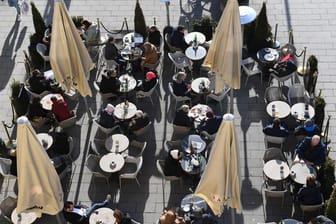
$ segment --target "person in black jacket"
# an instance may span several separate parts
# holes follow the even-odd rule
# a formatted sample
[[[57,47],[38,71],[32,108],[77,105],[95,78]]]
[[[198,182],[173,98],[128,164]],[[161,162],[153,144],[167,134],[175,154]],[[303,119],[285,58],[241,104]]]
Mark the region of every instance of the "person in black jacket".
[[[111,196],[112,195],[108,194],[105,201],[100,203],[95,203],[95,204],[88,208],[84,208],[83,206],[77,205],[75,206],[73,202],[69,201],[65,202],[63,210],[63,214],[65,219],[72,224],[89,224],[89,218],[90,216],[94,211],[95,210],[99,208],[106,207],[111,201]]]
[[[180,49],[184,51],[185,51],[188,46],[185,41],[184,38],[185,27],[181,25],[179,25],[173,32],[171,36],[171,44],[172,46]]]
[[[149,124],[150,120],[147,114],[140,110],[138,110],[135,115],[131,120],[128,125],[128,127],[127,131],[130,133],[131,133],[140,129],[143,128]]]
[[[146,76],[144,80],[142,81],[143,80],[138,81],[137,90],[140,90],[144,92],[148,92],[149,91],[156,85],[157,81],[157,76],[154,72],[150,71],[146,73]]]
[[[189,110],[189,106],[187,105],[182,105],[176,112],[175,117],[173,121],[174,126],[175,125],[187,127],[191,127],[192,125],[192,119],[188,116]]]
[[[152,43],[154,45],[158,48],[160,47],[161,43],[161,38],[162,40],[161,34],[157,27],[154,25],[150,27],[148,34],[148,42]]]
[[[307,176],[305,185],[301,187],[296,196],[297,197],[297,201],[299,204],[306,205],[312,205],[321,204],[322,202],[321,191],[320,186],[321,188],[321,184],[315,180],[317,179],[315,177],[312,173],[311,175]]]
[[[42,72],[37,69],[32,72],[32,76],[30,77],[28,81],[30,86],[30,90],[35,93],[40,94],[45,91],[52,91],[50,80],[45,79],[45,78]]]
[[[167,176],[175,176],[179,177],[183,175],[184,172],[183,171],[179,162],[183,155],[179,150],[175,149],[171,149],[165,159],[164,167],[163,168],[164,174]]]
[[[273,124],[270,124],[265,127],[264,127],[263,131],[265,135],[277,137],[287,137],[289,133],[288,134],[288,130],[284,127],[283,127],[279,118],[275,118],[272,123]]]
[[[104,55],[106,60],[114,60],[118,63],[121,68],[121,70],[125,69],[126,65],[126,61],[124,60],[119,52],[119,50],[116,46],[114,37],[110,36],[107,41],[105,45],[105,50]]]
[[[120,85],[120,81],[118,77],[118,74],[116,70],[110,70],[106,72],[106,75],[102,75],[102,76],[99,88],[101,93],[110,93],[119,94]]]
[[[186,77],[186,73],[184,72],[178,72],[175,76],[173,80],[173,91],[176,96],[187,96],[191,97],[191,91],[190,84],[185,81]]]

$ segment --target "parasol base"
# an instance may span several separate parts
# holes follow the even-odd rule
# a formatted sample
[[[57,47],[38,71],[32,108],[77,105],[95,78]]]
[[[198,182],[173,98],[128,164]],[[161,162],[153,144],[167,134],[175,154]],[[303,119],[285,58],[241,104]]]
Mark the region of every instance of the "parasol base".
[[[307,66],[299,66],[297,69],[297,71],[298,75],[303,76],[307,74],[308,73],[308,69]]]
[[[275,49],[279,49],[280,47],[280,42],[279,41],[275,41],[273,45],[274,50]]]

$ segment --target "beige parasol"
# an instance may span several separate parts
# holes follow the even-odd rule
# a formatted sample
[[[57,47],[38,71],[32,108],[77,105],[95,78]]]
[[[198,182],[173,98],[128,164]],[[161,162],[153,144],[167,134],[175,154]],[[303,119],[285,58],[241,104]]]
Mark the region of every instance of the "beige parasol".
[[[225,8],[217,27],[214,35],[207,55],[204,61],[204,64],[212,68],[210,70],[216,74],[215,94],[222,92],[225,84],[230,87],[234,89],[240,89],[240,74],[241,66],[242,48],[241,27],[239,11],[238,4],[237,0],[228,0]]]
[[[78,90],[78,91],[83,97],[92,95],[86,76],[94,66],[89,54],[79,34],[79,32],[76,28],[63,2],[55,2],[54,6],[54,10],[52,32],[52,38],[50,50],[50,63],[56,79],[67,90],[74,88]]]
[[[204,199],[212,210],[215,215],[219,216],[223,213],[224,205],[241,211],[240,192],[240,179],[239,156],[234,125],[233,116],[232,114],[225,114],[224,118],[218,131],[212,147],[208,163],[195,192],[195,195]]]
[[[51,215],[55,215],[61,211],[63,207],[63,193],[61,184],[58,175],[45,150],[38,139],[36,134],[26,116],[18,117],[17,124],[18,122],[17,133],[17,162],[18,184],[18,194],[17,213],[19,214],[23,212],[35,212],[38,217],[43,213]]]

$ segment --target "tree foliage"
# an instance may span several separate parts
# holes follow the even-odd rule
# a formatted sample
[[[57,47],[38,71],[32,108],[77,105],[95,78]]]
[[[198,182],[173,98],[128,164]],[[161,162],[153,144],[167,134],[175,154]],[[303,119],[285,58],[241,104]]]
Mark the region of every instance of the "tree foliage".
[[[135,11],[134,22],[134,28],[135,32],[141,34],[145,40],[147,36],[147,29],[144,15],[140,5],[139,0],[137,0],[136,3]]]

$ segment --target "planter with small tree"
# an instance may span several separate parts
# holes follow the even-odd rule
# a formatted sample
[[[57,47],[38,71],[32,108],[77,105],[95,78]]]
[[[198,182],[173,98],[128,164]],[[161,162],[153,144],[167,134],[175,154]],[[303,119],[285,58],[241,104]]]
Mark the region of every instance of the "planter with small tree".
[[[206,38],[206,41],[208,41],[212,39],[213,33],[213,29],[215,25],[215,24],[211,19],[209,16],[203,16],[202,18],[198,20],[194,20],[193,25],[193,31],[199,32],[204,34]]]

